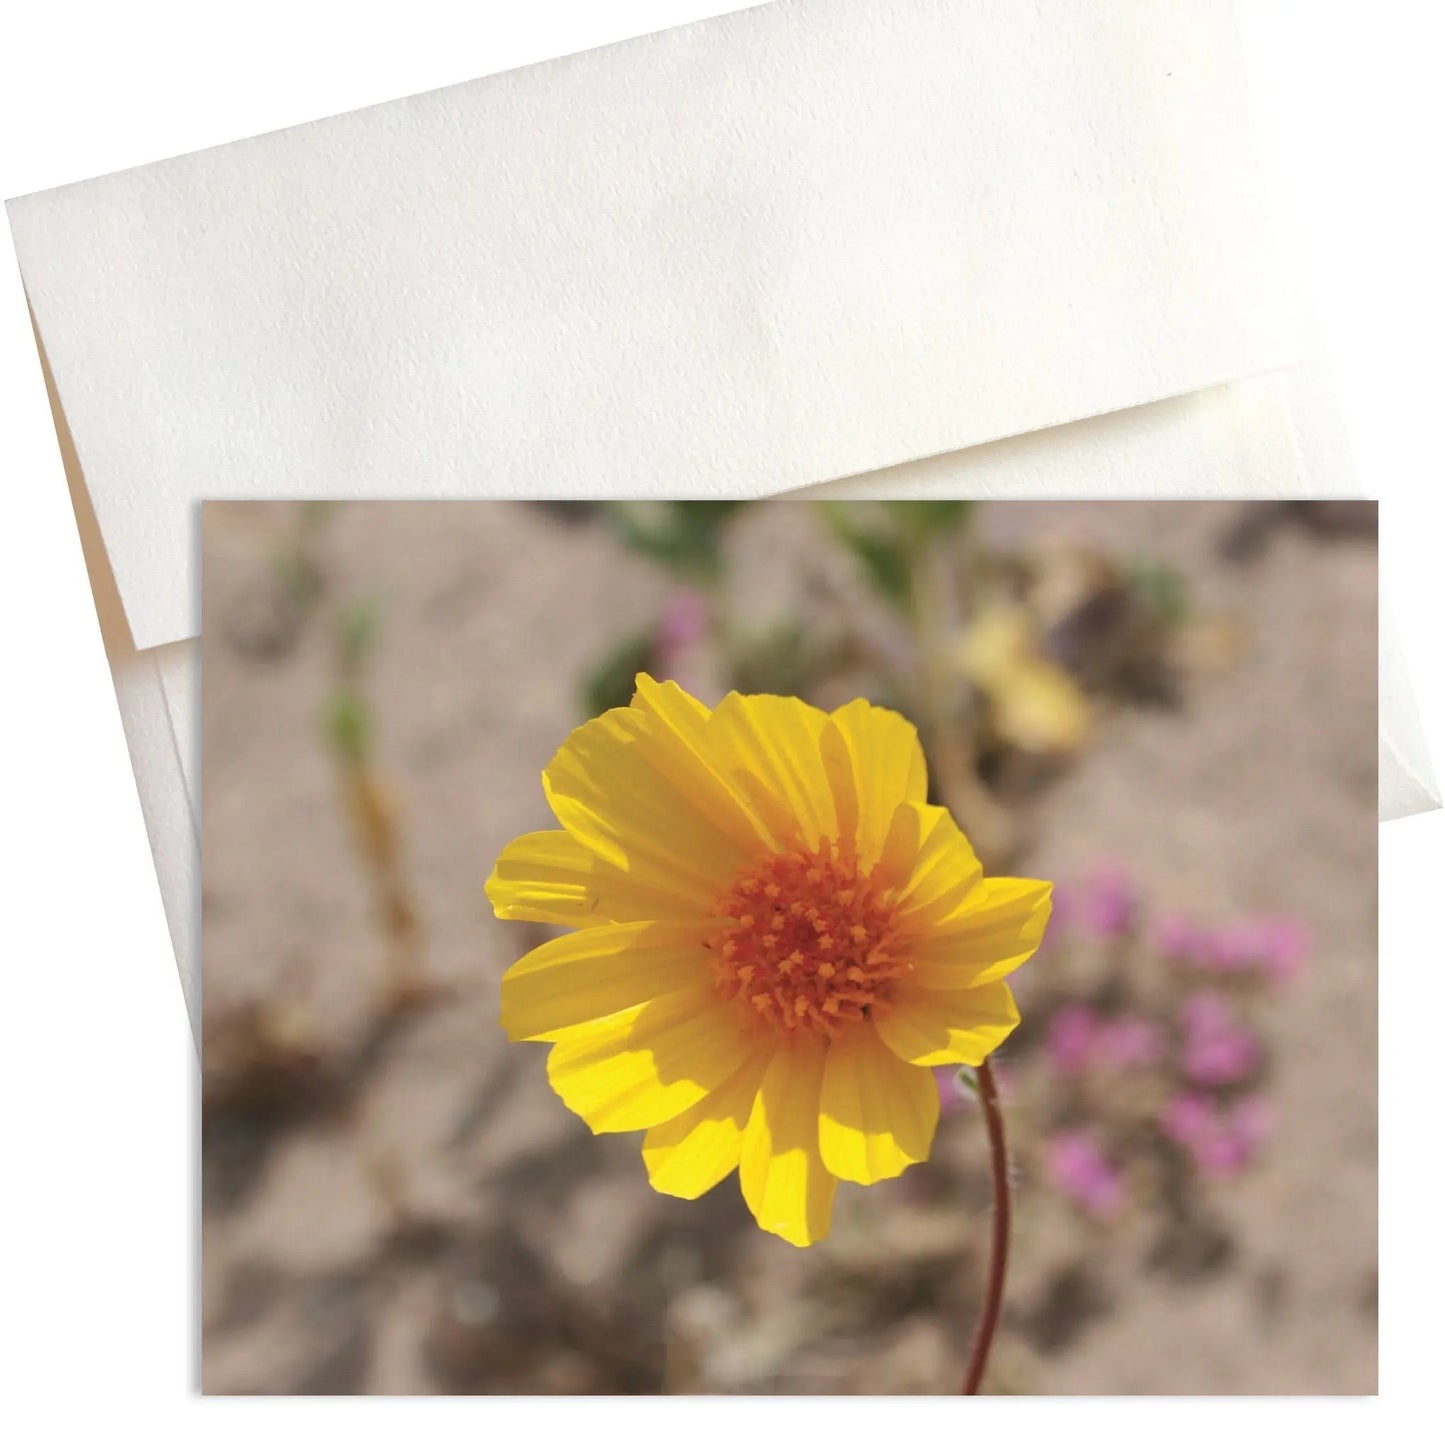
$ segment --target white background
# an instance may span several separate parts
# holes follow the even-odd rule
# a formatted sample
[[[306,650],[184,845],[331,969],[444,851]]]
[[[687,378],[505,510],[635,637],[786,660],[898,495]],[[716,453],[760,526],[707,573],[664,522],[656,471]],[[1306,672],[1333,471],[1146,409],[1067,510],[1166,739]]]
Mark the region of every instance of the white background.
[[[201,1418],[249,1424],[399,1423],[403,1415],[466,1425],[503,1410],[494,1403],[203,1402],[197,1397],[195,1056],[16,273],[7,245],[0,263],[0,474],[9,503],[0,522],[0,801],[4,910],[0,931],[0,1162],[4,1261],[0,1265],[0,1399],[12,1424],[27,1426],[137,1414],[157,1428]],[[1381,496],[1386,590],[1411,658],[1422,715],[1436,755],[1445,760],[1445,678],[1437,619],[1445,609],[1439,436],[1445,331],[1440,159],[1445,117],[1438,66],[1445,30],[1440,10],[1416,0],[1239,0],[1262,143],[1280,202],[1281,243],[1320,313],[1366,491]],[[723,0],[532,0],[524,6],[252,0],[240,7],[161,0],[49,0],[8,19],[0,36],[0,196],[17,195],[737,8]],[[1438,1044],[1445,992],[1438,898],[1445,866],[1445,816],[1435,812],[1381,828],[1382,1159],[1381,1401],[1237,1408],[1247,1418],[1373,1419],[1410,1405],[1433,1405],[1445,1239],[1440,1228]],[[1084,1420],[1157,1419],[1159,1407],[1091,1403],[1069,1409]],[[671,1416],[665,1403],[594,1403],[589,1417]],[[1035,1420],[1050,1414],[1043,1402],[992,1405],[991,1416]],[[1207,1402],[1171,1404],[1182,1425],[1218,1414]],[[690,1419],[731,1416],[728,1401],[688,1407]],[[858,1401],[836,1409],[850,1420],[867,1409]]]

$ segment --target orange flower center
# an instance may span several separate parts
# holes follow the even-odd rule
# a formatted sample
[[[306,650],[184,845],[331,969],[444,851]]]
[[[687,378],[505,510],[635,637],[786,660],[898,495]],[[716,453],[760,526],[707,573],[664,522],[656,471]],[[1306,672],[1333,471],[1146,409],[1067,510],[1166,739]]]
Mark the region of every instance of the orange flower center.
[[[742,1003],[758,1018],[780,1030],[811,1029],[827,1035],[870,1015],[870,1011],[886,1004],[893,981],[909,969],[898,953],[894,924],[892,892],[881,887],[877,871],[860,872],[855,858],[836,852],[826,837],[817,851],[769,853],[747,869],[715,906],[726,925],[710,942],[719,993]]]

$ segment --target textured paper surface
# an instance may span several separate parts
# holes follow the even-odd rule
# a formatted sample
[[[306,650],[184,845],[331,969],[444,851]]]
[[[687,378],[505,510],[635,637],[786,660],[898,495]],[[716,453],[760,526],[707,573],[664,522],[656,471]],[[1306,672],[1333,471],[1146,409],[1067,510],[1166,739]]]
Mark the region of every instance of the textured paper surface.
[[[1389,612],[1388,588],[1382,580],[1379,644],[1380,681],[1379,798],[1381,820],[1393,819],[1441,808],[1440,792],[1408,671],[1408,665]]]
[[[763,496],[864,472],[829,495],[1087,497],[1355,495],[1339,422],[1309,367],[1240,382],[1295,358],[1292,306],[1281,303],[1254,172],[1231,10],[1225,0],[1034,0],[783,0],[753,11],[25,198],[8,206],[22,273],[58,394],[56,413],[178,963],[193,1022],[199,1018],[196,708],[195,502],[206,497]],[[1439,804],[1403,669],[1382,632],[1381,816]]]
[[[199,658],[197,641],[124,654],[111,662],[116,694],[185,1000],[196,1037],[200,1036],[200,975],[199,912],[200,885],[199,804],[187,783],[166,690],[166,669],[180,667]]]
[[[28,294],[46,346],[138,648],[196,634],[191,504],[204,497],[764,494],[1129,406],[1277,366],[1293,356],[1254,177],[1232,14],[1226,0],[1034,0],[783,0],[754,10],[10,202],[10,218]]]

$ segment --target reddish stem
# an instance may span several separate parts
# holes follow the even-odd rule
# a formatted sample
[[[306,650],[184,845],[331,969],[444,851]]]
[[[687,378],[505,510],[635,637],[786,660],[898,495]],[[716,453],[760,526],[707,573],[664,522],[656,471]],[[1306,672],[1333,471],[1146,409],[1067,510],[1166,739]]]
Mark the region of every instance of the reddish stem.
[[[993,1185],[993,1222],[988,1277],[982,1311],[962,1388],[962,1395],[972,1395],[978,1392],[1002,1307],[1011,1223],[1011,1199],[1006,1139],[997,1086],[989,1063],[986,1058],[978,1068],[977,1083],[990,1145]]]

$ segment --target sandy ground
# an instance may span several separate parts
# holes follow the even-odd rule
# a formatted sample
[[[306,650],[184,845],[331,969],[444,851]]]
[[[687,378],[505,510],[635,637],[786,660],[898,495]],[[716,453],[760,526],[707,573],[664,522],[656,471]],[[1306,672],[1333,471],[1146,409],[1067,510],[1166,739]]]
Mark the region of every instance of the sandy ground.
[[[566,520],[523,504],[343,506],[315,534],[316,601],[298,615],[277,572],[296,514],[275,506],[209,505],[204,520],[204,964],[207,1066],[259,1000],[269,1041],[292,1058],[253,1099],[207,1112],[203,1164],[203,1382],[206,1392],[648,1391],[933,1392],[954,1389],[976,1304],[988,1200],[976,1119],[965,1109],[941,1127],[935,1160],[886,1189],[842,1188],[830,1241],[802,1254],[755,1229],[731,1180],[695,1205],[651,1193],[631,1135],[593,1139],[546,1087],[543,1048],[507,1045],[496,1024],[498,976],[537,934],[493,920],[481,890],[497,851],[516,833],[551,826],[537,774],[578,718],[577,679],[601,649],[656,613],[668,583],[593,521]],[[1208,1246],[1179,1252],[1147,1205],[1114,1228],[1090,1232],[1052,1194],[1021,1176],[1015,1270],[992,1386],[1020,1393],[1372,1393],[1376,1379],[1376,556],[1369,538],[1328,536],[1283,518],[1247,563],[1224,561],[1219,544],[1244,513],[1227,504],[1004,505],[982,516],[990,540],[1033,543],[1054,534],[1177,563],[1202,608],[1234,614],[1251,632],[1243,657],[1191,683],[1182,706],[1114,710],[1077,762],[1018,802],[1030,835],[1022,872],[1067,880],[1106,855],[1127,864],[1159,905],[1213,918],[1253,911],[1301,914],[1316,938],[1308,980],[1266,1016],[1278,1134],[1255,1169],[1208,1192]],[[405,1017],[377,1021],[386,953],[320,721],[334,679],[335,613],[372,595],[382,616],[367,679],[376,714],[376,753],[398,807],[428,974],[442,994]],[[782,503],[749,511],[736,536],[754,602],[787,602],[814,528],[805,507]],[[1048,986],[1044,967],[1019,992],[1024,1011]]]

